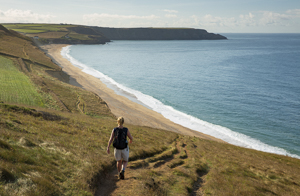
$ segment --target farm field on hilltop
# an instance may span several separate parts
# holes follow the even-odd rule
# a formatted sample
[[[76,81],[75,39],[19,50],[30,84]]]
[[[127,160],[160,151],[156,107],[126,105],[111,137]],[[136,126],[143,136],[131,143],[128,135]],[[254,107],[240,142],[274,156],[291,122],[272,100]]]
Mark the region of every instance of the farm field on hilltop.
[[[91,28],[86,26],[67,24],[28,24],[24,23],[12,24],[7,23],[3,25],[4,27],[20,33],[29,37],[34,38],[36,43],[41,44],[57,43],[58,44],[78,44],[82,43],[91,44],[103,44],[110,41],[100,33],[95,31]]]
[[[18,32],[25,33],[41,33],[53,31],[57,32],[58,31],[63,31],[67,32],[68,30],[67,31],[66,27],[71,27],[75,25],[68,25],[50,24],[24,24],[20,23],[18,24],[3,24],[6,28],[11,29]]]

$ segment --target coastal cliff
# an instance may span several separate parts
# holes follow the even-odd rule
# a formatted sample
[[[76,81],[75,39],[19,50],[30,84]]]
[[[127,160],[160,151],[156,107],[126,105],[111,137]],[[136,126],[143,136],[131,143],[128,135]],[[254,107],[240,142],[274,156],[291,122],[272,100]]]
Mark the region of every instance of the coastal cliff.
[[[95,31],[93,28],[91,28],[84,26],[74,26],[76,27],[71,27],[67,28],[70,32],[74,32],[78,34],[78,35],[85,36],[85,39],[78,39],[78,37],[74,39],[70,39],[71,37],[69,36],[63,41],[60,39],[54,40],[57,42],[65,42],[63,43],[70,44],[105,44],[106,42],[110,42],[110,40],[100,32]]]
[[[98,32],[102,34],[106,37],[111,40],[214,40],[227,39],[226,37],[218,34],[209,33],[205,30],[201,29],[185,28],[117,28],[97,27],[90,27]]]
[[[90,26],[66,24],[16,24],[13,23],[9,24],[4,24],[2,29],[0,29],[2,31],[11,33],[16,32],[31,38],[36,42],[40,43],[41,45],[48,44],[104,44],[113,40],[218,40],[227,39],[226,37],[218,34],[210,33],[203,29],[183,28],[110,28],[106,27]],[[14,30],[10,32],[6,29]]]

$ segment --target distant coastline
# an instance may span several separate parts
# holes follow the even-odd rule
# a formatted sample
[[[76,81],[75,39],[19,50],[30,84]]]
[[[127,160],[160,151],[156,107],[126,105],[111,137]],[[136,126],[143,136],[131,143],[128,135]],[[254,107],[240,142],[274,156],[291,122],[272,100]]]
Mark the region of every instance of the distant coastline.
[[[39,41],[40,45],[51,44],[104,44],[112,41],[113,40],[221,40],[228,39],[224,36],[218,34],[210,33],[203,29],[185,28],[152,28],[154,27],[146,28],[113,28],[93,26],[78,25],[66,24],[48,24],[6,23],[2,29],[0,25],[0,30],[10,29],[32,38],[36,43]]]
[[[90,27],[98,32],[102,33],[106,37],[111,40],[218,40],[227,39],[225,36],[213,33],[209,33],[205,30],[201,29],[185,28],[117,28],[97,27]]]

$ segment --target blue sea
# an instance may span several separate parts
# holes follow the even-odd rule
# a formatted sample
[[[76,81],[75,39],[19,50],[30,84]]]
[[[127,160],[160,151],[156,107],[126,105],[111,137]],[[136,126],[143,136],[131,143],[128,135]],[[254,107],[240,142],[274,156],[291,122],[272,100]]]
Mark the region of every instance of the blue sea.
[[[176,123],[197,131],[219,138],[231,144],[253,149],[300,158],[300,34],[224,34],[229,40],[169,41],[114,41],[104,45],[74,45],[63,48],[61,54],[81,70],[99,79],[118,94],[120,94],[157,112]]]

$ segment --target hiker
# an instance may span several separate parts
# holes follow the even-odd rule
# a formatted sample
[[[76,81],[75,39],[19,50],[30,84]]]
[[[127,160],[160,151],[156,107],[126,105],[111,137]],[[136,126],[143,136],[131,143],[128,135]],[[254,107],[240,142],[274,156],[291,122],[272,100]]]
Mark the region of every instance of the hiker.
[[[107,153],[110,154],[110,149],[109,149],[112,142],[113,142],[114,150],[114,155],[117,162],[118,175],[119,179],[124,179],[125,171],[126,167],[128,163],[129,155],[129,148],[127,140],[127,135],[131,141],[128,142],[132,143],[133,138],[130,133],[128,129],[129,128],[123,127],[124,122],[124,118],[120,116],[117,120],[118,126],[113,129],[109,140],[107,149]]]

